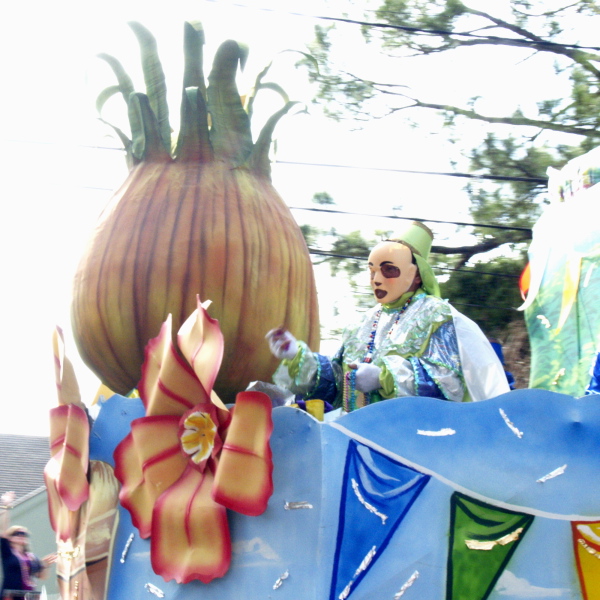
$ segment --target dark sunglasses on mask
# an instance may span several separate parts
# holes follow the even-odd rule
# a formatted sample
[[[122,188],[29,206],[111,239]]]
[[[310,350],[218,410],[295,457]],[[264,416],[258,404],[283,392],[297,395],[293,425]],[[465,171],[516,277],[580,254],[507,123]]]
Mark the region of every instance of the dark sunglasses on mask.
[[[398,278],[401,274],[400,268],[392,264],[388,263],[381,265],[381,274],[387,279]],[[371,279],[373,279],[375,275],[375,271],[371,271]]]
[[[17,531],[12,534],[13,537],[29,537],[29,535],[27,532],[23,531]]]

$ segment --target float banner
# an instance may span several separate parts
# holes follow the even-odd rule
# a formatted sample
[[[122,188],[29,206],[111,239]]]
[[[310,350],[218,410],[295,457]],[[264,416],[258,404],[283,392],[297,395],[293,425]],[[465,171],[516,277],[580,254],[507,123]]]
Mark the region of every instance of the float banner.
[[[348,598],[384,550],[393,534],[430,477],[414,470],[352,440],[348,445],[340,504],[336,552],[334,560],[330,600],[344,600]]]
[[[572,527],[575,557],[579,576],[582,594],[584,600],[600,600],[600,522],[571,522]]]
[[[533,516],[489,505],[456,492],[451,496],[451,510],[450,533],[447,574],[446,600],[485,600],[490,594],[517,547],[533,521]]]

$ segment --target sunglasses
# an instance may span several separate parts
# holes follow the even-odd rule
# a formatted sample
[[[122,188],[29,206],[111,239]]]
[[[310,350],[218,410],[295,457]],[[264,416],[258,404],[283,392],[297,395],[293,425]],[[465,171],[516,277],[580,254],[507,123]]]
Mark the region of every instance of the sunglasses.
[[[23,531],[17,531],[12,534],[13,537],[29,537],[29,535],[27,532]]]
[[[400,267],[387,263],[382,265],[381,266],[381,273],[385,279],[389,279],[396,278],[400,277],[401,273]],[[375,271],[371,271],[371,279],[373,279],[375,275]]]

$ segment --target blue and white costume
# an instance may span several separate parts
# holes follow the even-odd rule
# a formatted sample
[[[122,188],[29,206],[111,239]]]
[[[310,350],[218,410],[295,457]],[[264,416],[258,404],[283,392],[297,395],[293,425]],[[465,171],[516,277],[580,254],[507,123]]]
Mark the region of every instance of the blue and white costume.
[[[405,294],[393,303],[376,305],[368,311],[360,324],[345,330],[339,351],[331,358],[312,352],[301,341],[296,356],[290,360],[284,360],[274,375],[274,382],[304,399],[317,398],[348,411],[385,399],[403,396],[428,396],[457,402],[486,399],[509,391],[502,367],[492,347],[477,325],[444,301],[419,289]],[[380,368],[380,389],[364,394],[356,390],[352,380],[356,372],[348,365],[369,362]]]

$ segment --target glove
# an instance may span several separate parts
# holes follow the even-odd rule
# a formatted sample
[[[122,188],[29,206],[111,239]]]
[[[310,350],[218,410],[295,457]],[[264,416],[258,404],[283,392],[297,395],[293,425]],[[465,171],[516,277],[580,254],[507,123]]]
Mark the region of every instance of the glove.
[[[298,349],[297,339],[288,331],[280,328],[269,331],[265,336],[268,341],[270,349],[273,355],[280,360],[287,359],[291,360],[296,356]]]
[[[357,390],[364,393],[368,393],[380,388],[381,384],[379,378],[381,371],[379,367],[369,363],[361,363],[357,365],[353,364],[349,365],[351,369],[355,369],[356,371],[355,385]]]

